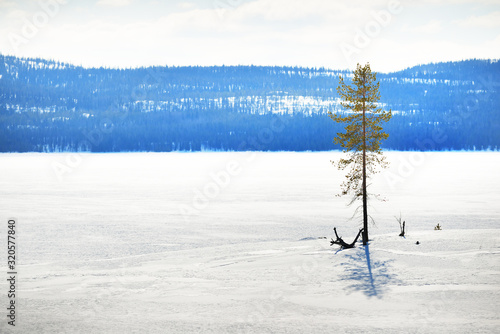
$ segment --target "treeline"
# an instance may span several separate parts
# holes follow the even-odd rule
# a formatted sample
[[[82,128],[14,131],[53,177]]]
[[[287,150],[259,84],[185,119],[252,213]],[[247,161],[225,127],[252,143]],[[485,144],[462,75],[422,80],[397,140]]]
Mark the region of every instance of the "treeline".
[[[279,151],[325,150],[338,149],[331,140],[341,129],[327,115],[328,111],[341,112],[336,91],[339,75],[348,77],[351,73],[320,68],[238,66],[204,67],[156,67],[132,69],[89,69],[41,59],[25,59],[0,55],[0,152],[27,152],[82,151],[103,152],[138,151],[263,150]],[[385,148],[400,150],[496,149],[500,144],[500,124],[499,63],[486,60],[467,61],[421,65],[398,72],[378,75],[383,107],[394,111],[393,119],[384,126],[390,136],[384,144]]]

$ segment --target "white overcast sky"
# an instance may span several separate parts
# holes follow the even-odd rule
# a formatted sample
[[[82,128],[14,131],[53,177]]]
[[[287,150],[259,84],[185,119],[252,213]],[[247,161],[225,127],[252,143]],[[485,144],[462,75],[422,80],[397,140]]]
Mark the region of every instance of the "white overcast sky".
[[[381,72],[393,71],[424,63],[475,58],[500,58],[500,0],[267,0],[0,0],[0,54],[48,58],[88,67],[133,67],[153,65],[278,65],[316,67],[322,66],[334,69],[353,69],[357,63],[370,62],[373,70]]]

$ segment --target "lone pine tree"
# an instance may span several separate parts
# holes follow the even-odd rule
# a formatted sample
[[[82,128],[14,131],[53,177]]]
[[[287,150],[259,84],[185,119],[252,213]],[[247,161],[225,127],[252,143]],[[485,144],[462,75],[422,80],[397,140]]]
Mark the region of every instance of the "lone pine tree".
[[[376,81],[376,73],[372,73],[369,64],[362,66],[357,63],[357,68],[353,73],[352,86],[346,84],[341,76],[337,90],[340,96],[342,107],[348,110],[343,114],[334,114],[329,111],[329,116],[337,123],[346,123],[345,133],[337,133],[334,142],[343,148],[343,152],[349,154],[347,158],[343,158],[338,161],[337,165],[340,170],[350,168],[346,176],[347,180],[341,185],[342,195],[353,195],[352,203],[357,200],[362,199],[363,219],[362,241],[365,246],[368,241],[367,178],[376,173],[378,166],[385,168],[389,165],[385,160],[380,147],[381,140],[388,139],[388,134],[383,132],[382,123],[390,120],[392,116],[391,111],[384,111],[376,105],[380,98],[379,87],[380,83]]]

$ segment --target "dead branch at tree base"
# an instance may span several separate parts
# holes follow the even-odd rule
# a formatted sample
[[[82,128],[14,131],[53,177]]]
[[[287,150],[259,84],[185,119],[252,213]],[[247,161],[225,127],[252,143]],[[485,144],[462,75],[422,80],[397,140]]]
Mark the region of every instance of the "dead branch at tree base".
[[[331,246],[333,246],[335,244],[340,245],[342,249],[353,248],[355,247],[355,244],[360,236],[363,230],[364,229],[360,229],[356,237],[353,242],[349,244],[345,242],[342,238],[338,236],[337,232],[335,227],[334,226],[335,237],[336,235],[336,240],[331,239]]]

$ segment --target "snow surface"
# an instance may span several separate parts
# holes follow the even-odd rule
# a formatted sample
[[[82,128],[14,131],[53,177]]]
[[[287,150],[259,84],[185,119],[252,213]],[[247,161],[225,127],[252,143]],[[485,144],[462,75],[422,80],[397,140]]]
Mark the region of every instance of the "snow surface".
[[[495,152],[449,152],[443,153],[387,152],[392,167],[373,178],[370,189],[383,200],[371,200],[370,213],[377,225],[370,227],[371,242],[368,247],[340,251],[328,245],[334,225],[347,240],[355,237],[360,219],[349,220],[355,208],[346,206],[348,199],[335,197],[344,174],[329,163],[342,155],[338,152],[306,153],[245,153],[14,154],[0,154],[1,222],[0,235],[6,236],[8,217],[18,219],[18,315],[16,328],[7,325],[4,310],[0,323],[0,333],[363,333],[496,333],[499,325],[500,269],[500,199],[499,154]],[[0,279],[0,307],[5,310],[8,300],[6,279]],[[398,237],[399,227],[395,217],[401,214],[408,226],[407,239]],[[6,275],[6,251],[1,251],[0,276]],[[6,237],[1,237],[0,249],[6,250]],[[438,222],[444,230],[433,230]]]

